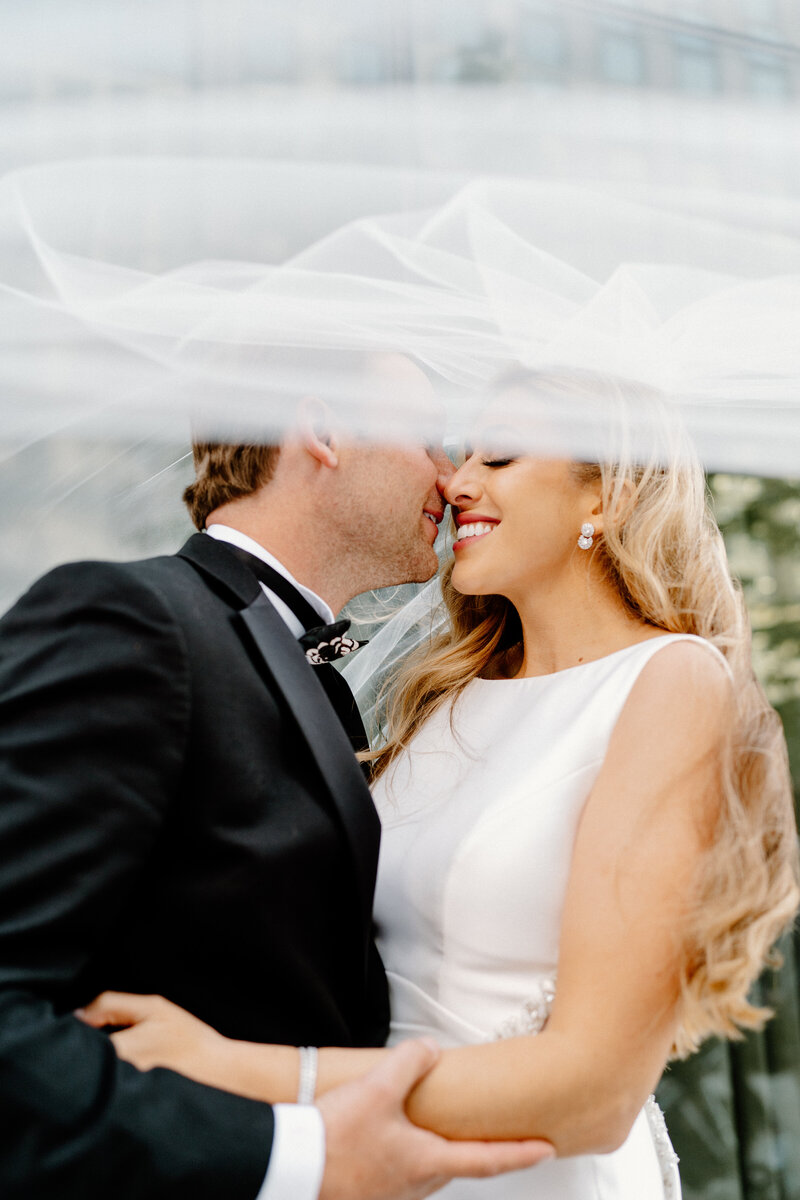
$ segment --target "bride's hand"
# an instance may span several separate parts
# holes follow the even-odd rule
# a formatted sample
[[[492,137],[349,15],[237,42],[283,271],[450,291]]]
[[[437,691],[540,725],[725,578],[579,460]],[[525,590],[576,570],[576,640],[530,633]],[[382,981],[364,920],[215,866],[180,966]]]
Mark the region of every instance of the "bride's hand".
[[[92,1027],[125,1026],[110,1035],[118,1056],[142,1070],[158,1067],[170,1068],[200,1082],[231,1089],[230,1064],[234,1045],[211,1027],[163,997],[112,992],[104,992],[83,1009],[77,1010],[75,1015]]]
[[[199,1082],[261,1101],[293,1103],[298,1095],[299,1057],[297,1047],[239,1041],[225,1037],[208,1025],[163,997],[105,991],[75,1015],[94,1028],[117,1027],[110,1035],[118,1056],[142,1070],[158,1067],[167,1067]],[[361,1076],[382,1059],[386,1052],[381,1050],[326,1049],[320,1051],[320,1069],[317,1092],[321,1094],[340,1083]]]

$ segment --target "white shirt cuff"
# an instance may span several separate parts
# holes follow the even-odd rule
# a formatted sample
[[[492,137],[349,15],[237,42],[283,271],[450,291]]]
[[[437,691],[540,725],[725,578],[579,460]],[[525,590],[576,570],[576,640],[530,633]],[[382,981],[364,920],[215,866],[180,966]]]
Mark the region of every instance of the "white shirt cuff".
[[[278,1104],[273,1107],[275,1123],[272,1147],[266,1178],[255,1200],[318,1200],[325,1167],[325,1131],[322,1116],[318,1109],[312,1105]]]

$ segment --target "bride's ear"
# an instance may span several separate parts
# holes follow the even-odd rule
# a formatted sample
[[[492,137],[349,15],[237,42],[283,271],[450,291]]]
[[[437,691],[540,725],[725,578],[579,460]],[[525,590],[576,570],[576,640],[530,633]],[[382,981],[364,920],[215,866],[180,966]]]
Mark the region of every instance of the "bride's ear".
[[[615,482],[612,494],[607,497],[603,495],[601,482],[598,480],[598,489],[596,495],[596,501],[591,513],[591,520],[598,534],[603,533],[605,523],[610,517],[614,525],[618,528],[623,525],[632,512],[636,504],[636,489],[631,479],[623,479]]]
[[[314,397],[306,397],[298,404],[297,421],[298,437],[304,449],[323,466],[334,469],[338,466],[338,440],[334,430],[333,415],[328,405],[323,401]]]

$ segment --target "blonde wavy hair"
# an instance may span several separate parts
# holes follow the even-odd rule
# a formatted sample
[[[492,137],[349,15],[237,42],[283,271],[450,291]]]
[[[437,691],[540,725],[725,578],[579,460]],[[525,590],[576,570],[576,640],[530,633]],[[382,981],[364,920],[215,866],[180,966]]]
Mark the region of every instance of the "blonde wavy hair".
[[[605,531],[591,550],[626,607],[639,618],[666,631],[702,636],[722,652],[733,675],[736,708],[720,769],[720,794],[715,827],[689,902],[680,978],[679,1027],[673,1054],[684,1058],[711,1034],[740,1038],[740,1028],[759,1028],[772,1013],[747,999],[752,984],[764,966],[779,963],[773,944],[795,914],[800,899],[796,826],[783,727],[752,670],[750,627],[740,587],[731,577],[722,537],[709,508],[704,475],[684,437],[658,418],[666,411],[661,395],[643,386],[583,371],[517,372],[504,378],[499,390],[522,389],[543,400],[548,422],[569,409],[567,402],[602,405],[603,414],[615,413],[603,432],[610,457],[601,463],[575,461],[572,468],[579,482],[601,484]],[[471,680],[495,672],[521,639],[521,623],[511,603],[499,595],[463,596],[452,587],[452,562],[443,570],[442,591],[448,618],[446,629],[406,661],[380,702],[388,735],[385,744],[370,755],[375,779],[399,756],[423,723],[441,706],[452,703]],[[646,413],[651,444],[643,466],[640,444],[635,462],[630,447],[631,423]]]

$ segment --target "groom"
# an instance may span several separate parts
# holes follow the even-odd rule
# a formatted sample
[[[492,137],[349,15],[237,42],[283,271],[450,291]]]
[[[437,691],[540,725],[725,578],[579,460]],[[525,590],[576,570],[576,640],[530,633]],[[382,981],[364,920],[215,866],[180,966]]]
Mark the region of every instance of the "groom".
[[[433,545],[444,508],[441,489],[451,467],[442,452],[419,447],[371,448],[339,438],[320,406],[278,447],[196,446],[197,480],[186,495],[199,532],[174,556],[127,564],[81,563],[59,568],[38,581],[0,623],[0,1195],[9,1200],[228,1196],[245,1200],[373,1200],[424,1196],[456,1174],[489,1174],[530,1164],[541,1154],[535,1146],[450,1144],[410,1125],[401,1110],[405,1095],[436,1059],[435,1050],[420,1043],[399,1048],[374,1077],[327,1094],[317,1107],[264,1105],[205,1087],[166,1070],[141,1073],[117,1059],[108,1037],[74,1019],[72,1011],[103,989],[162,993],[235,1038],[296,1044],[382,1044],[388,1020],[384,975],[369,933],[379,834],[377,819],[351,748],[363,737],[351,697],[332,666],[312,666],[303,650],[332,637],[307,630],[327,623],[346,600],[369,587],[429,578],[437,565]]]

